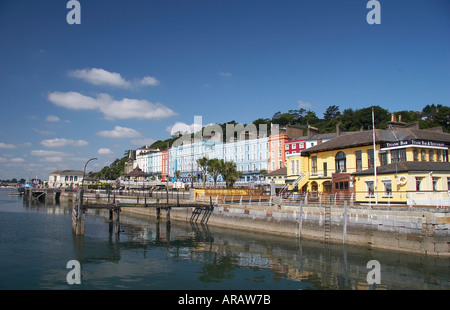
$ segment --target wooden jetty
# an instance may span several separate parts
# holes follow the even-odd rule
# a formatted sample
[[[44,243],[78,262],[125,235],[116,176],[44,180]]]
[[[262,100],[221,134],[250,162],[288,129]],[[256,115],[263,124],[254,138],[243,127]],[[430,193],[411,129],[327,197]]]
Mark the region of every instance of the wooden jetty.
[[[114,223],[115,229],[115,233],[119,233],[120,229],[120,213],[122,208],[133,207],[138,207],[138,205],[133,203],[122,203],[117,200],[115,194],[112,198],[112,202],[110,202],[110,198],[108,194],[108,200],[104,202],[90,202],[89,199],[85,199],[83,190],[79,189],[76,193],[76,197],[72,212],[72,226],[73,230],[76,235],[83,235],[85,227],[85,214],[89,209],[104,210],[109,210],[109,219]],[[214,209],[211,197],[209,203],[197,203],[184,200],[182,203],[177,195],[176,202],[169,202],[169,194],[167,193],[166,202],[159,202],[164,199],[156,199],[156,203],[147,203],[147,197],[144,197],[144,205],[139,205],[139,207],[152,208],[156,208],[156,219],[160,221],[161,210],[166,211],[166,221],[170,223],[170,212],[172,208],[192,208],[193,210],[190,222],[195,223],[202,216],[200,220],[202,224],[207,223],[210,216]],[[61,189],[34,189],[30,188],[25,190],[23,197],[29,201],[37,200],[43,202],[53,201],[58,202],[62,191]],[[139,201],[139,196],[136,200]]]
[[[194,208],[189,222],[195,223],[203,212],[201,223],[206,224],[210,216],[214,209],[211,198],[209,204],[188,202],[186,201],[180,202],[179,197],[177,197],[177,201],[170,203],[167,194],[166,202],[161,203],[159,198],[156,203],[149,203],[148,205],[145,197],[145,204],[140,206],[133,203],[122,203],[118,201],[114,195],[112,203],[108,202],[100,203],[96,202],[92,203],[88,201],[83,201],[83,191],[81,190],[77,192],[76,204],[73,209],[72,219],[73,229],[76,234],[84,234],[84,214],[90,209],[101,209],[109,211],[109,219],[114,222],[115,230],[114,228],[115,233],[119,233],[120,221],[120,213],[123,208],[131,207],[152,208],[156,208],[156,218],[159,222],[162,209],[166,212],[166,222],[170,224],[170,212],[172,208]]]

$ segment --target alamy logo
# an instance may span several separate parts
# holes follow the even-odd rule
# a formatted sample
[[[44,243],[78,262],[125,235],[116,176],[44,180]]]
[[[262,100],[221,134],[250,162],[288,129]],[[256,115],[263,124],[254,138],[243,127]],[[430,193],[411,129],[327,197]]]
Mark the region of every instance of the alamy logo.
[[[66,277],[66,280],[69,285],[77,284],[81,284],[81,266],[78,260],[71,260],[67,262],[66,268],[71,269],[68,273]]]
[[[367,4],[367,9],[371,9],[371,11],[369,11],[366,17],[367,23],[372,25],[373,24],[381,24],[381,6],[378,0],[369,0]]]
[[[81,24],[81,5],[79,1],[73,0],[68,1],[68,2],[66,6],[67,9],[71,9],[68,13],[66,17],[66,19],[67,23],[71,25],[74,24]]]
[[[371,269],[368,273],[366,278],[367,282],[369,285],[376,284],[381,284],[381,272],[380,263],[376,260],[371,260],[367,263],[366,267],[367,269]]]

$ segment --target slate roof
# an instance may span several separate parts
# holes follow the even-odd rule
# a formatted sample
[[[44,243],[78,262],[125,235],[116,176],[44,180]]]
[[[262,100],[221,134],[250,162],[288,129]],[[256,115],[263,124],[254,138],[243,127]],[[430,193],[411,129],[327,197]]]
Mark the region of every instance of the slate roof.
[[[287,167],[286,167],[279,169],[271,172],[266,175],[267,176],[283,176],[287,175]]]
[[[389,129],[383,130],[379,129],[375,129],[375,135],[376,143],[393,142],[402,140],[419,139],[439,142],[443,142],[450,146],[450,134],[431,130],[426,130],[406,128],[400,129]],[[309,156],[310,153],[315,152],[346,148],[373,144],[373,133],[372,129],[367,131],[349,132],[345,134],[307,149],[301,153],[304,155]]]
[[[147,176],[148,174],[143,171],[138,165],[137,167],[130,172],[130,173],[124,175],[127,176],[134,177],[143,176]]]
[[[83,175],[83,171],[77,170],[58,170],[51,172],[50,175]]]

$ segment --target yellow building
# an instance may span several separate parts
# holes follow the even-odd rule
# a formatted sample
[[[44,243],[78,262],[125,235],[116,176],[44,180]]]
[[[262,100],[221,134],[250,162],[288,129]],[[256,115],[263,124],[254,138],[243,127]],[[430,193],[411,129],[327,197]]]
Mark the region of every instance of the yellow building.
[[[380,203],[418,205],[449,205],[450,175],[450,164],[448,160],[448,148],[450,144],[450,134],[434,130],[421,130],[416,127],[401,126],[397,123],[391,123],[389,129],[383,130],[375,130],[375,152],[374,154],[373,131],[348,132],[328,141],[302,151],[301,156],[288,156],[287,161],[287,183],[291,182],[294,186],[287,189],[318,193],[323,197],[332,196],[336,199],[364,203]],[[376,164],[376,174],[373,168]]]

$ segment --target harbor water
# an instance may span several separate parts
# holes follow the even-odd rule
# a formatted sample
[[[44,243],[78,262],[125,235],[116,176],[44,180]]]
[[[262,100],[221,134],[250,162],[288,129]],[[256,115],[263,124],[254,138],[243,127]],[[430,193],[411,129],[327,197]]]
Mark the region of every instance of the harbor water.
[[[173,221],[168,225],[163,219],[159,222],[154,218],[121,213],[120,234],[115,234],[106,211],[91,211],[87,212],[84,236],[73,235],[71,222],[72,204],[64,202],[57,204],[45,204],[34,201],[28,204],[11,189],[0,189],[0,290],[46,290],[51,289],[74,290],[106,290],[113,289],[136,290],[356,290],[360,289],[397,290],[401,289],[432,290],[450,289],[450,259],[434,257],[312,241],[223,228],[186,222]],[[68,274],[74,270],[67,263],[71,261],[78,261],[81,269],[79,285],[68,282]],[[378,268],[368,262],[379,262]]]

